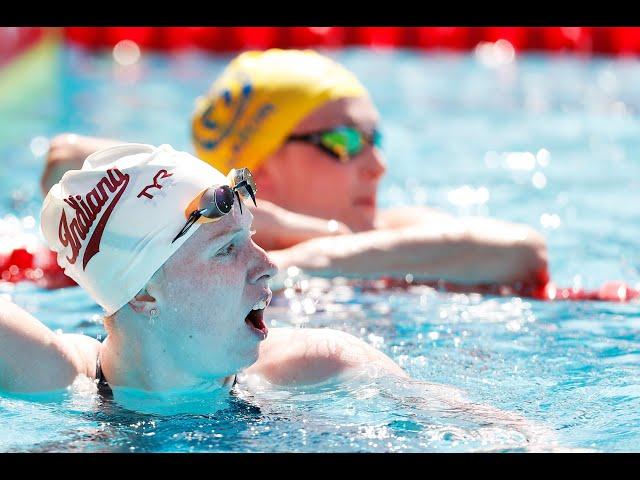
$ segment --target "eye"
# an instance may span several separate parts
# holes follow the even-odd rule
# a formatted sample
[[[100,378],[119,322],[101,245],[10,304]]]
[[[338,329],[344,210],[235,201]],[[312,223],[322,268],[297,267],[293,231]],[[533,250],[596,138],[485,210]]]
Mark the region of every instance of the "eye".
[[[215,256],[217,257],[221,257],[228,256],[234,253],[236,249],[235,243],[231,242],[223,247],[217,252]]]

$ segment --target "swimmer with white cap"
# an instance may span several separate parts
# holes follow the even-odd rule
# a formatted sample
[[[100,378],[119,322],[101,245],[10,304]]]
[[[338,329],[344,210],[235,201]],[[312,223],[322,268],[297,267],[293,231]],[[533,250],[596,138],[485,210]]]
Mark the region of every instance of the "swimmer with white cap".
[[[119,393],[134,392],[170,398],[178,393],[228,390],[241,370],[277,385],[312,384],[341,376],[361,368],[374,369],[379,374],[406,378],[406,373],[387,356],[347,333],[326,329],[268,329],[262,314],[271,299],[269,281],[277,271],[265,251],[252,242],[252,214],[243,202],[254,203],[257,189],[248,169],[232,170],[228,176],[194,157],[165,145],[126,144],[102,150],[88,157],[80,170],[69,171],[52,187],[44,201],[41,218],[43,234],[64,269],[105,311],[105,326],[108,336],[104,342],[78,334],[56,334],[15,304],[0,299],[0,390],[15,392],[38,392],[65,388],[81,375],[97,380],[101,391],[119,398]]]

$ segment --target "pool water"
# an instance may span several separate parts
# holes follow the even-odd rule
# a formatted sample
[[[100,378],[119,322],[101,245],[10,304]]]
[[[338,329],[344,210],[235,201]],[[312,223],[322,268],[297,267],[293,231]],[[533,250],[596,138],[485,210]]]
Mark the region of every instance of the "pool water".
[[[330,327],[348,331],[387,353],[417,381],[406,383],[363,377],[345,385],[282,389],[248,382],[234,394],[194,414],[156,415],[123,410],[116,404],[99,402],[85,385],[78,384],[62,395],[32,399],[0,394],[0,451],[108,451],[112,452],[219,451],[263,452],[288,451],[526,451],[534,449],[614,451],[640,451],[640,319],[638,303],[541,302],[518,298],[443,293],[419,286],[395,290],[355,287],[338,278],[330,282],[297,275],[288,279],[285,293],[275,298],[266,315],[269,326]],[[487,215],[535,226],[548,240],[551,275],[558,285],[597,288],[606,280],[621,279],[632,285],[640,285],[640,163],[635,152],[640,151],[640,62],[636,59],[493,55],[482,52],[458,55],[404,51],[352,50],[330,52],[361,78],[380,110],[388,172],[381,186],[380,207],[425,203],[456,214]],[[188,119],[196,96],[203,93],[231,57],[188,52],[177,56],[145,55],[135,65],[119,66],[109,54],[95,55],[69,47],[60,52],[57,67],[37,96],[24,95],[16,107],[0,109],[0,219],[17,230],[37,231],[41,198],[38,183],[48,137],[66,131],[155,144],[166,143],[191,152]],[[100,309],[77,287],[48,292],[27,284],[0,284],[0,294],[10,298],[54,329],[101,337]],[[441,401],[448,394],[432,383],[459,387],[472,402],[519,414],[543,431],[533,443],[517,428],[489,412],[476,415],[458,404]]]

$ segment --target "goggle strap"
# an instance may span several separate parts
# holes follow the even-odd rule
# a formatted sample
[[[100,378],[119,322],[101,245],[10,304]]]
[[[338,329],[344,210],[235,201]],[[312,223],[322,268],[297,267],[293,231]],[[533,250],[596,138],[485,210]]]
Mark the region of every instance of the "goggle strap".
[[[202,215],[200,211],[197,210],[192,212],[187,222],[180,232],[178,233],[171,243],[173,243],[179,238],[185,234],[191,227]]]
[[[242,209],[242,202],[240,196],[240,195],[237,189],[234,189],[234,193],[237,199],[239,208],[242,215],[243,212]]]
[[[257,207],[256,199],[255,198],[255,194],[253,191],[253,189],[249,183],[245,180],[244,180],[235,185],[234,187],[234,191],[235,189],[237,194],[237,189],[244,187],[251,198],[255,206]],[[240,201],[240,198],[237,199]]]

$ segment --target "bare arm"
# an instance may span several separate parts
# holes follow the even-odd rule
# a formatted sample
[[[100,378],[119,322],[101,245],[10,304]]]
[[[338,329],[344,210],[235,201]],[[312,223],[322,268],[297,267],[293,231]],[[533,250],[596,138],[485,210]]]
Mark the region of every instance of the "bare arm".
[[[122,141],[71,134],[61,134],[51,139],[49,150],[47,155],[45,168],[41,178],[41,189],[45,195],[53,185],[58,182],[66,171],[76,169],[80,169],[86,157],[95,152],[104,148],[123,143]]]
[[[516,225],[485,218],[451,218],[445,221],[402,228],[370,231],[330,238],[318,238],[304,242],[289,248],[269,252],[281,271],[295,265],[309,273],[320,276],[340,275],[355,278],[378,278],[383,275],[403,279],[407,273],[411,273],[415,280],[442,280],[462,285],[511,284],[515,282],[537,282],[546,275],[546,246],[543,238],[531,228],[523,225]]]
[[[376,228],[381,229],[394,229],[414,226],[418,224],[432,224],[435,222],[451,221],[455,218],[447,213],[434,208],[423,206],[402,206],[379,210],[376,216]]]
[[[304,215],[287,210],[271,202],[264,200],[258,200],[258,208],[251,207],[254,216],[253,227],[256,231],[254,241],[266,250],[275,250],[287,248],[313,238],[339,235],[351,233],[350,229],[342,223],[337,221]]]
[[[462,391],[450,386],[434,384],[411,379],[406,372],[387,356],[361,340],[347,333],[330,329],[300,329],[278,328],[271,330],[267,339],[261,343],[258,361],[243,372],[249,375],[257,375],[276,385],[311,385],[335,379],[345,380],[345,376],[363,374],[371,378],[394,377],[401,381],[394,384],[396,389],[389,394],[402,402],[409,402],[407,407],[450,416],[461,416],[469,421],[477,421],[481,428],[504,427],[517,430],[527,437],[527,446],[533,449],[545,442],[553,441],[553,435],[549,430],[528,421],[520,415],[470,401],[465,396]]]
[[[274,384],[281,385],[295,384],[300,385],[319,383],[352,372],[362,372],[377,376],[384,375],[392,375],[402,378],[408,378],[407,374],[387,356],[361,340],[347,333],[330,329],[298,329],[278,328],[271,329],[266,340],[261,343],[258,361],[246,370],[245,373],[259,375]]]
[[[253,229],[257,230],[253,240],[266,250],[277,250],[284,249],[314,238],[349,234],[353,233],[349,227],[343,223],[332,219],[316,217],[293,212],[266,200],[258,200],[258,208],[251,207],[254,215]],[[392,229],[405,227],[416,224],[417,220],[424,223],[452,219],[450,215],[428,207],[418,206],[414,207],[402,207],[381,211],[376,220],[377,228],[384,229]]]
[[[69,386],[80,373],[91,377],[94,373],[91,364],[87,358],[87,348],[76,346],[77,343],[71,340],[72,336],[56,334],[27,312],[11,302],[0,299],[0,390],[15,392],[34,392],[55,390]],[[88,341],[98,342],[87,337]]]

